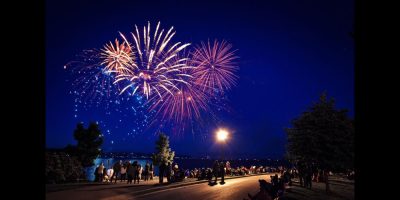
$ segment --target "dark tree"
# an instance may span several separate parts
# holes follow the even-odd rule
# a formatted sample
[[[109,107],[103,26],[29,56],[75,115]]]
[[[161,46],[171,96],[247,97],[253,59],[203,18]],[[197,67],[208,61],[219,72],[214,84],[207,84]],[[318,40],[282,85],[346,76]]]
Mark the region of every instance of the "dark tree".
[[[94,160],[100,155],[101,151],[100,147],[103,143],[103,139],[99,128],[97,123],[90,123],[89,128],[85,129],[82,123],[78,123],[76,128],[74,132],[74,137],[77,141],[77,145],[75,146],[68,145],[66,148],[66,151],[73,156],[77,157],[77,159],[81,162],[83,167],[89,167],[94,165]]]
[[[347,117],[347,110],[335,110],[335,103],[333,99],[327,100],[327,96],[324,92],[320,97],[319,102],[313,104],[309,110],[305,112],[298,118],[292,121],[293,128],[286,128],[288,139],[287,150],[287,154],[290,160],[293,161],[300,162],[308,166],[315,165],[326,172],[333,171],[342,171],[353,168],[354,160],[354,125],[353,121]],[[328,173],[325,173],[326,191],[329,192],[329,188]]]
[[[159,138],[156,142],[156,153],[152,155],[152,159],[154,164],[157,165],[161,165],[162,163],[167,164],[168,162],[172,163],[174,158],[175,152],[173,151],[171,151],[171,149],[169,146],[169,137],[163,133],[161,133],[159,134]]]
[[[153,153],[152,158],[154,165],[158,165],[160,170],[159,169],[160,177],[160,183],[162,183],[162,179],[165,168],[165,167],[168,163],[168,162],[172,163],[174,158],[175,152],[170,150],[172,149],[169,146],[169,137],[163,133],[159,133],[159,138],[156,142],[156,153]]]

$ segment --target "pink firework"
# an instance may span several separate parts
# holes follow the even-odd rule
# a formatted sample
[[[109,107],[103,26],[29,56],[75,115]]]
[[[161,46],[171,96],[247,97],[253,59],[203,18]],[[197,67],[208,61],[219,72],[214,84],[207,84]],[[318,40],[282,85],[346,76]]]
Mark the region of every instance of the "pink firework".
[[[160,99],[150,100],[153,102],[150,109],[157,110],[157,115],[161,116],[161,120],[171,120],[182,123],[186,120],[199,119],[202,111],[208,110],[208,99],[206,94],[195,83],[195,78],[191,75],[195,69],[189,65],[192,63],[188,60],[184,62],[185,66],[182,71],[182,75],[185,75],[179,77],[182,81],[176,85],[177,89],[173,90],[173,93],[167,92],[163,92]],[[182,53],[183,57],[187,57],[186,53]],[[179,60],[179,57],[174,59]]]
[[[185,84],[180,84],[179,90],[174,91],[173,95],[164,91],[162,100],[161,100],[156,103],[152,105],[152,109],[157,108],[157,114],[161,116],[162,119],[173,120],[176,122],[182,122],[188,120],[196,119],[200,118],[201,111],[207,110],[208,107],[207,102],[207,97],[204,92],[195,87]]]
[[[220,44],[216,39],[212,45],[209,42],[206,44],[202,42],[201,46],[197,46],[194,51],[192,61],[196,68],[193,74],[196,84],[200,86],[205,92],[212,94],[216,91],[223,93],[224,91],[229,89],[236,84],[236,81],[238,77],[235,73],[239,68],[234,61],[239,57],[233,55],[235,51],[231,51],[232,46],[224,41],[223,40]]]

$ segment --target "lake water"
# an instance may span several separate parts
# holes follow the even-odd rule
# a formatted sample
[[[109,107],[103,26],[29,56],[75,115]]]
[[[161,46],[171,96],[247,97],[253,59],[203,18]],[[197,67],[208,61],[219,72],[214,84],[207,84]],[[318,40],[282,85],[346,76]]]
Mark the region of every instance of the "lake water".
[[[266,166],[275,167],[288,164],[281,161],[266,159],[243,159],[241,160],[230,160],[231,167],[238,167],[243,166],[247,167],[255,165],[256,166]],[[178,164],[179,168],[184,169],[204,168],[208,167],[212,168],[214,160],[208,159],[175,159],[174,161]],[[103,162],[106,169],[112,168],[113,164],[121,159],[107,158],[96,158],[94,167],[87,168],[86,172],[88,180],[94,181],[94,174],[95,168]],[[137,160],[143,168],[147,162],[152,163],[151,159],[135,158],[131,159],[124,159],[123,162],[128,160],[132,163]],[[154,167],[155,174],[158,175],[158,167]]]

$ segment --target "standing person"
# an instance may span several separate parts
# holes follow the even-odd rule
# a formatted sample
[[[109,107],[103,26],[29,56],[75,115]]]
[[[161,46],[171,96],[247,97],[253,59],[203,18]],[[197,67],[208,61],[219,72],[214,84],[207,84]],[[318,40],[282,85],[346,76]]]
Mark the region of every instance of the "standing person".
[[[135,172],[134,167],[129,161],[127,168],[128,179],[127,183],[130,184],[132,184],[132,180],[134,176],[134,170]]]
[[[217,159],[214,163],[213,168],[213,175],[215,176],[215,180],[214,183],[217,183],[217,178],[219,174],[219,168],[220,168],[218,160]]]
[[[103,175],[104,167],[104,163],[101,163],[97,171],[99,179],[98,181],[101,182],[103,181]]]
[[[144,180],[147,181],[148,181],[149,177],[149,170],[150,166],[148,161],[147,161],[145,166],[144,175]]]
[[[164,173],[165,175],[166,166],[164,162],[163,161],[159,167],[159,183],[161,184],[163,183]]]
[[[221,161],[220,166],[221,180],[220,184],[221,182],[221,184],[225,184],[224,179],[226,167],[223,161],[222,163]]]
[[[120,182],[125,181],[126,177],[127,169],[125,165],[123,165],[121,166],[120,175]]]
[[[170,162],[168,162],[168,164],[166,168],[166,172],[167,182],[170,183],[171,181],[171,177],[172,167]]]
[[[230,164],[230,163],[228,160],[226,163],[226,173],[232,176],[233,174],[232,175],[232,170]]]
[[[149,169],[150,180],[153,180],[154,172],[153,167],[153,163],[151,163]]]
[[[143,169],[141,165],[139,164],[141,163],[138,163],[137,168],[137,174],[136,179],[137,177],[137,183],[139,184],[140,179],[141,181]]]
[[[133,176],[133,180],[134,182],[132,183],[136,184],[136,180],[138,179],[138,163],[139,162],[135,161],[133,163],[133,169],[134,173]]]
[[[110,182],[112,183],[112,182],[114,178],[115,175],[115,184],[117,181],[119,175],[120,177],[120,173],[122,164],[122,160],[121,160],[117,162],[113,165],[113,172],[111,176]]]

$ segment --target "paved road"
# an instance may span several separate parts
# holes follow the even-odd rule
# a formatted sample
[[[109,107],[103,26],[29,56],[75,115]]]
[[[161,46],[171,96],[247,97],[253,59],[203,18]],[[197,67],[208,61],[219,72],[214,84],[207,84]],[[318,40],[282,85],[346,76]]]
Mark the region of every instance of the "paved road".
[[[153,185],[157,183],[157,180],[154,180],[146,182],[141,180],[140,184],[128,184],[125,182],[120,183],[118,180],[117,184],[100,184],[80,185],[76,185],[68,186],[70,185],[64,186],[52,185],[46,186],[48,191],[51,191],[46,193],[46,200],[63,200],[72,199],[77,200],[96,199],[100,199],[108,197],[117,197],[122,194],[131,194],[138,191],[145,191],[151,189],[156,189]]]
[[[136,195],[134,194],[126,194],[118,196],[118,199],[143,200],[156,200],[160,199],[171,200],[213,200],[218,199],[225,200],[223,199],[232,200],[241,200],[244,198],[246,198],[248,193],[253,194],[257,193],[259,190],[259,186],[258,179],[264,179],[270,182],[270,175],[263,175],[259,176],[255,176],[233,179],[226,180],[226,183],[223,185],[219,184],[212,186],[208,185],[208,183],[205,183],[174,188]],[[114,199],[112,198],[106,198],[109,199]]]
[[[264,179],[270,182],[270,174],[264,175],[246,177],[226,180],[224,185],[218,184],[211,187],[207,182],[191,185],[181,186],[179,187],[171,185],[166,187],[155,187],[151,183],[136,185],[119,184],[113,185],[103,185],[87,186],[63,191],[51,192],[46,194],[46,199],[50,200],[55,199],[59,200],[68,199],[90,199],[113,200],[123,200],[121,199],[139,200],[148,199],[153,200],[157,199],[176,200],[174,199],[205,200],[225,199],[234,200],[236,199],[241,200],[247,197],[247,193],[254,194],[259,191],[259,186],[258,179]]]

